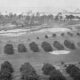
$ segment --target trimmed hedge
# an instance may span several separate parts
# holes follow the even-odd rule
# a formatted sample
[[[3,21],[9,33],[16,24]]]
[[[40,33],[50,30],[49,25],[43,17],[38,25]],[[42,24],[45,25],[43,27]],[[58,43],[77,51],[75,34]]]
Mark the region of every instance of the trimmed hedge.
[[[41,46],[45,52],[49,52],[53,51],[53,50],[52,46],[47,42],[45,41],[41,43]]]
[[[10,55],[14,54],[14,49],[12,44],[6,44],[4,47],[4,52],[5,54]]]
[[[69,32],[66,33],[71,37],[73,37],[73,33]]]
[[[65,40],[64,43],[64,45],[68,48],[73,50],[77,48],[76,47],[74,43],[73,43],[69,40]]]
[[[39,52],[40,50],[37,44],[35,43],[37,42],[31,42],[29,45],[30,49],[34,52]]]
[[[24,44],[19,44],[18,47],[18,52],[23,53],[23,52],[27,52],[27,50]]]
[[[53,45],[56,49],[60,50],[64,50],[64,46],[58,41],[54,41]]]

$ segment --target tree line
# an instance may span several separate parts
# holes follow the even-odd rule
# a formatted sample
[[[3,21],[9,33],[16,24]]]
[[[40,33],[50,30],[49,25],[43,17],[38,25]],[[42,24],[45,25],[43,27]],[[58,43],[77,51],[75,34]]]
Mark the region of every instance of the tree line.
[[[67,20],[80,19],[80,17],[78,16],[74,16],[73,14],[65,15],[65,16],[64,18],[62,13],[55,14],[57,15],[49,14],[48,15],[46,14],[41,15],[38,11],[36,14],[31,14],[33,15],[28,14],[24,15],[22,14],[18,14],[17,16],[16,12],[14,15],[14,13],[10,13],[5,15],[4,16],[1,12],[0,17],[0,24],[4,25],[9,23],[15,25],[20,26],[18,27],[22,26],[20,27],[31,26],[38,26],[43,24],[50,23],[54,21],[56,21],[65,20],[63,21]]]

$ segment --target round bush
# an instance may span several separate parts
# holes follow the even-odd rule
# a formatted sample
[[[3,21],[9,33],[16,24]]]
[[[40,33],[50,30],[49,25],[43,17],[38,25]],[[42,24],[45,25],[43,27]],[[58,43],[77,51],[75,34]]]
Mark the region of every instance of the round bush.
[[[14,72],[14,70],[11,64],[9,63],[11,62],[6,61],[5,62],[1,64],[1,71],[6,71],[12,73]]]
[[[56,34],[52,34],[53,37],[56,37]]]
[[[64,43],[64,45],[68,48],[73,50],[76,49],[75,44],[68,40],[65,40]]]
[[[42,47],[44,51],[49,52],[53,51],[53,50],[52,46],[47,42],[45,41],[41,43],[41,47]]]
[[[38,46],[35,42],[31,42],[29,45],[31,50],[34,52],[39,52],[40,50]]]
[[[77,36],[80,36],[80,33],[78,32],[77,31]]]
[[[66,34],[62,33],[61,32],[61,36],[64,36]]]
[[[43,73],[46,75],[50,75],[50,74],[55,68],[56,67],[52,67],[54,66],[48,63],[45,63],[42,68]]]
[[[39,37],[36,38],[39,39]]]
[[[48,35],[45,35],[45,38],[48,38]]]
[[[58,41],[54,41],[53,46],[59,50],[64,50],[64,46],[59,42]]]
[[[12,44],[6,44],[4,47],[4,53],[10,55],[14,54],[14,49]]]
[[[18,52],[23,53],[23,52],[27,52],[27,50],[25,46],[23,45],[25,44],[19,44],[18,47]]]

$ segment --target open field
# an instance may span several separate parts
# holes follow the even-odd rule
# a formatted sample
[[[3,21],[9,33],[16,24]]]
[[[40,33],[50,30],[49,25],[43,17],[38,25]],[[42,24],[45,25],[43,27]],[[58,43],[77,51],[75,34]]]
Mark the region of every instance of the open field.
[[[0,48],[0,64],[7,60],[8,61],[10,61],[13,66],[15,70],[15,73],[13,74],[15,78],[14,80],[19,80],[20,74],[19,70],[20,66],[26,62],[30,62],[37,71],[39,75],[42,75],[42,73],[41,69],[43,65],[43,63],[51,63],[53,65],[57,66],[58,69],[59,67],[62,72],[67,78],[67,80],[72,80],[69,76],[64,70],[63,66],[61,64],[62,61],[66,63],[66,64],[73,63],[73,64],[76,63],[80,62],[80,46],[76,44],[80,41],[80,36],[76,34],[78,33],[77,32],[76,30],[66,29],[65,30],[61,29],[61,30],[57,28],[56,29],[50,28],[51,29],[45,28],[45,30],[43,29],[35,30],[35,29],[27,31],[25,29],[23,30],[17,30],[19,29],[15,30],[5,31],[0,31],[0,45],[1,43]],[[55,41],[59,41],[64,47],[64,50],[67,50],[71,52],[68,54],[61,54],[59,55],[51,54],[48,52],[44,51],[44,50],[41,46],[42,42],[44,42],[45,41],[47,42],[52,46],[53,50],[53,51],[58,50],[58,49],[53,46],[53,42]],[[6,44],[12,44],[14,48],[14,54],[12,55],[8,55],[4,53],[4,48]],[[32,42],[36,42],[36,43],[38,46],[40,50],[41,51],[35,52],[34,52],[31,50],[29,44]],[[65,39],[70,41],[74,44],[76,48],[72,50],[73,49],[67,48],[64,44]],[[18,44],[20,44],[20,43],[25,45],[25,46],[27,50],[27,51],[22,53],[18,52]],[[68,32],[71,32],[72,34],[73,35],[69,35]],[[64,35],[63,36],[60,34],[64,33]],[[56,37],[52,35],[55,34],[56,34]],[[47,35],[47,37],[44,36]],[[80,66],[79,64],[78,67]],[[20,34],[21,32],[21,36]],[[25,34],[22,34],[23,33]]]

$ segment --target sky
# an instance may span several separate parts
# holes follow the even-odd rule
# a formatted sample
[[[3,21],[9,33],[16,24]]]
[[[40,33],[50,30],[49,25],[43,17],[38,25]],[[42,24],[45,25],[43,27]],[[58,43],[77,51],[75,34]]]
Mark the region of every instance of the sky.
[[[39,11],[42,12],[40,11],[45,12],[53,12],[61,10],[67,10],[72,11],[78,8],[80,8],[80,0],[0,0],[0,12],[13,12],[17,13],[22,12],[26,12],[31,10],[35,12],[35,11]]]

